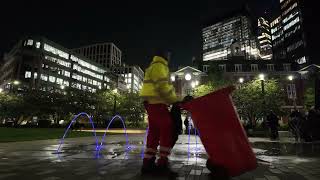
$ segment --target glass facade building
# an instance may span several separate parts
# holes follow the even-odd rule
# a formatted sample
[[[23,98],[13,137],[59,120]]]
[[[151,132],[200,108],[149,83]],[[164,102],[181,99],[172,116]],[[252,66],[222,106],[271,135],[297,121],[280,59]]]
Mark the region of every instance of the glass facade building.
[[[272,41],[270,29],[270,25],[268,21],[265,18],[261,17],[259,18],[258,19],[258,38],[260,49],[261,58],[265,60],[269,60],[272,59]]]
[[[13,81],[17,81],[21,82],[21,88],[28,88],[46,90],[44,91],[60,90],[68,87],[86,91],[95,92],[99,89],[105,88],[110,89],[111,83],[112,83],[105,68],[98,64],[93,62],[86,58],[76,54],[69,50],[51,41],[42,37],[30,37],[20,41],[5,57],[5,62],[1,69],[0,81],[2,85],[10,84]]]
[[[83,56],[101,65],[106,68],[109,68],[115,66],[120,66],[121,64],[122,51],[114,44],[112,43],[102,43],[100,44],[95,44],[82,47],[75,49],[73,49],[74,52]]]
[[[260,58],[260,54],[257,42],[255,37],[253,36],[251,22],[248,16],[241,15],[237,15],[231,16],[206,27],[202,29],[203,47],[203,61],[226,60],[234,56],[240,56],[248,60],[252,60]]]
[[[140,91],[142,87],[144,77],[144,73],[142,69],[138,66],[124,66],[122,67],[114,67],[113,66],[112,71],[120,76],[124,77],[124,80],[126,85],[126,89],[130,91],[128,92],[134,92],[136,93]]]

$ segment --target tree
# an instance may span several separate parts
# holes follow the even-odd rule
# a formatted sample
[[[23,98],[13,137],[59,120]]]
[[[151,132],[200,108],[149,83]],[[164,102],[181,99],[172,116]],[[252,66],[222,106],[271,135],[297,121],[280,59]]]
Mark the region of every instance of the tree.
[[[118,112],[122,115],[123,115],[126,120],[128,126],[131,127],[140,127],[144,119],[144,115],[145,111],[143,104],[143,99],[136,93],[124,93],[123,92],[122,97],[120,100],[120,105],[119,110]]]
[[[240,89],[236,90],[233,95],[233,99],[237,108],[239,115],[249,122],[253,126],[255,126],[258,120],[266,116],[268,111],[272,110],[279,115],[283,113],[281,108],[285,103],[285,95],[284,91],[280,86],[278,82],[274,80],[268,80],[264,82],[265,86],[265,91],[263,94],[260,80],[255,80],[246,83],[242,85]]]

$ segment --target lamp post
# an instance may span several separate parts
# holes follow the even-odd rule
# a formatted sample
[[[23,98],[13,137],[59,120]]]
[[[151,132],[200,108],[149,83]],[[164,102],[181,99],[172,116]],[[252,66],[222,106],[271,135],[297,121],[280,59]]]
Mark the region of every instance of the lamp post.
[[[265,108],[265,83],[264,85],[265,81],[264,83],[265,79],[265,75],[263,74],[259,74],[259,78],[261,83],[262,97],[263,98],[262,105],[263,110],[262,112],[263,120],[266,115]]]
[[[116,107],[117,95],[118,91],[116,87],[113,91],[114,95],[114,102],[113,115],[116,115]]]
[[[244,78],[240,77],[239,80],[240,85],[239,83],[239,89],[243,88],[242,87],[243,82],[244,84]]]
[[[290,82],[288,90],[290,90],[290,92],[288,92],[288,97],[292,99],[293,101],[293,105],[295,110],[296,108],[296,91],[294,83],[293,84],[294,77],[293,75],[289,75],[288,78],[288,79]]]

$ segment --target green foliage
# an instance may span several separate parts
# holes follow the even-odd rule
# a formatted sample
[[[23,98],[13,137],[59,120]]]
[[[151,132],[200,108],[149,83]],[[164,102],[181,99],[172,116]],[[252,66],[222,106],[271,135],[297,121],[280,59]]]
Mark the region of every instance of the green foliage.
[[[208,84],[201,85],[195,88],[195,96],[198,97],[203,96],[212,92],[215,90],[214,85],[211,83],[206,83]]]
[[[280,115],[284,112],[281,111],[281,106],[285,104],[285,94],[283,90],[280,86],[278,82],[274,80],[269,80],[264,82],[265,91],[263,94],[261,87],[261,80],[253,80],[255,81],[248,82],[242,85],[233,95],[233,99],[237,108],[239,115],[244,118],[255,126],[257,121],[263,117],[265,117],[269,110],[273,110],[276,114]]]
[[[145,110],[143,105],[143,101],[141,97],[136,93],[123,93],[120,100],[119,108],[118,112],[124,117],[127,123],[127,126],[132,127],[139,127],[142,125],[144,118]]]
[[[73,89],[68,89],[63,93],[59,93],[35,90],[26,91],[19,96],[12,94],[0,93],[0,119],[8,118],[17,120],[22,117],[29,117],[36,116],[42,120],[53,119],[57,124],[59,120],[63,119],[67,121],[71,120],[74,115],[83,112],[87,113],[94,116],[94,120],[98,125],[102,125],[114,115],[114,104],[116,99],[116,113],[124,117],[128,126],[133,127],[138,127],[143,126],[143,120],[145,112],[142,100],[137,93],[115,93],[109,90],[102,90],[96,93],[92,93]]]

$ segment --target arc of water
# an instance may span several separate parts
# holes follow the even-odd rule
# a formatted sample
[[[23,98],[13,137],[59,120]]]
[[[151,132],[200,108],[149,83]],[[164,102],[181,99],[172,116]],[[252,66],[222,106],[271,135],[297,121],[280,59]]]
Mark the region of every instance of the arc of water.
[[[102,150],[103,143],[105,139],[107,131],[108,131],[110,126],[113,122],[117,118],[121,120],[123,126],[126,139],[126,143],[125,154],[126,152],[125,156],[127,156],[127,153],[130,149],[128,137],[126,129],[126,126],[122,117],[118,115],[117,115],[113,117],[109,123],[102,138],[101,142],[98,149],[98,153],[99,155],[101,148]]]
[[[65,132],[63,136],[60,140],[59,146],[56,152],[57,152],[58,155],[60,152],[61,147],[64,142],[64,140],[69,130],[74,122],[81,116],[83,116],[83,115],[88,117],[91,124],[92,125],[93,133],[95,137],[96,149],[94,150],[97,150],[98,146],[98,140],[97,138],[95,129],[94,124],[92,120],[92,116],[90,116],[86,113],[84,112],[82,112],[80,113],[73,118],[68,127],[65,131]]]
[[[143,160],[144,156],[144,152],[146,145],[147,138],[149,130],[149,125],[146,130],[146,134],[145,135],[142,149],[141,153],[141,157]]]

